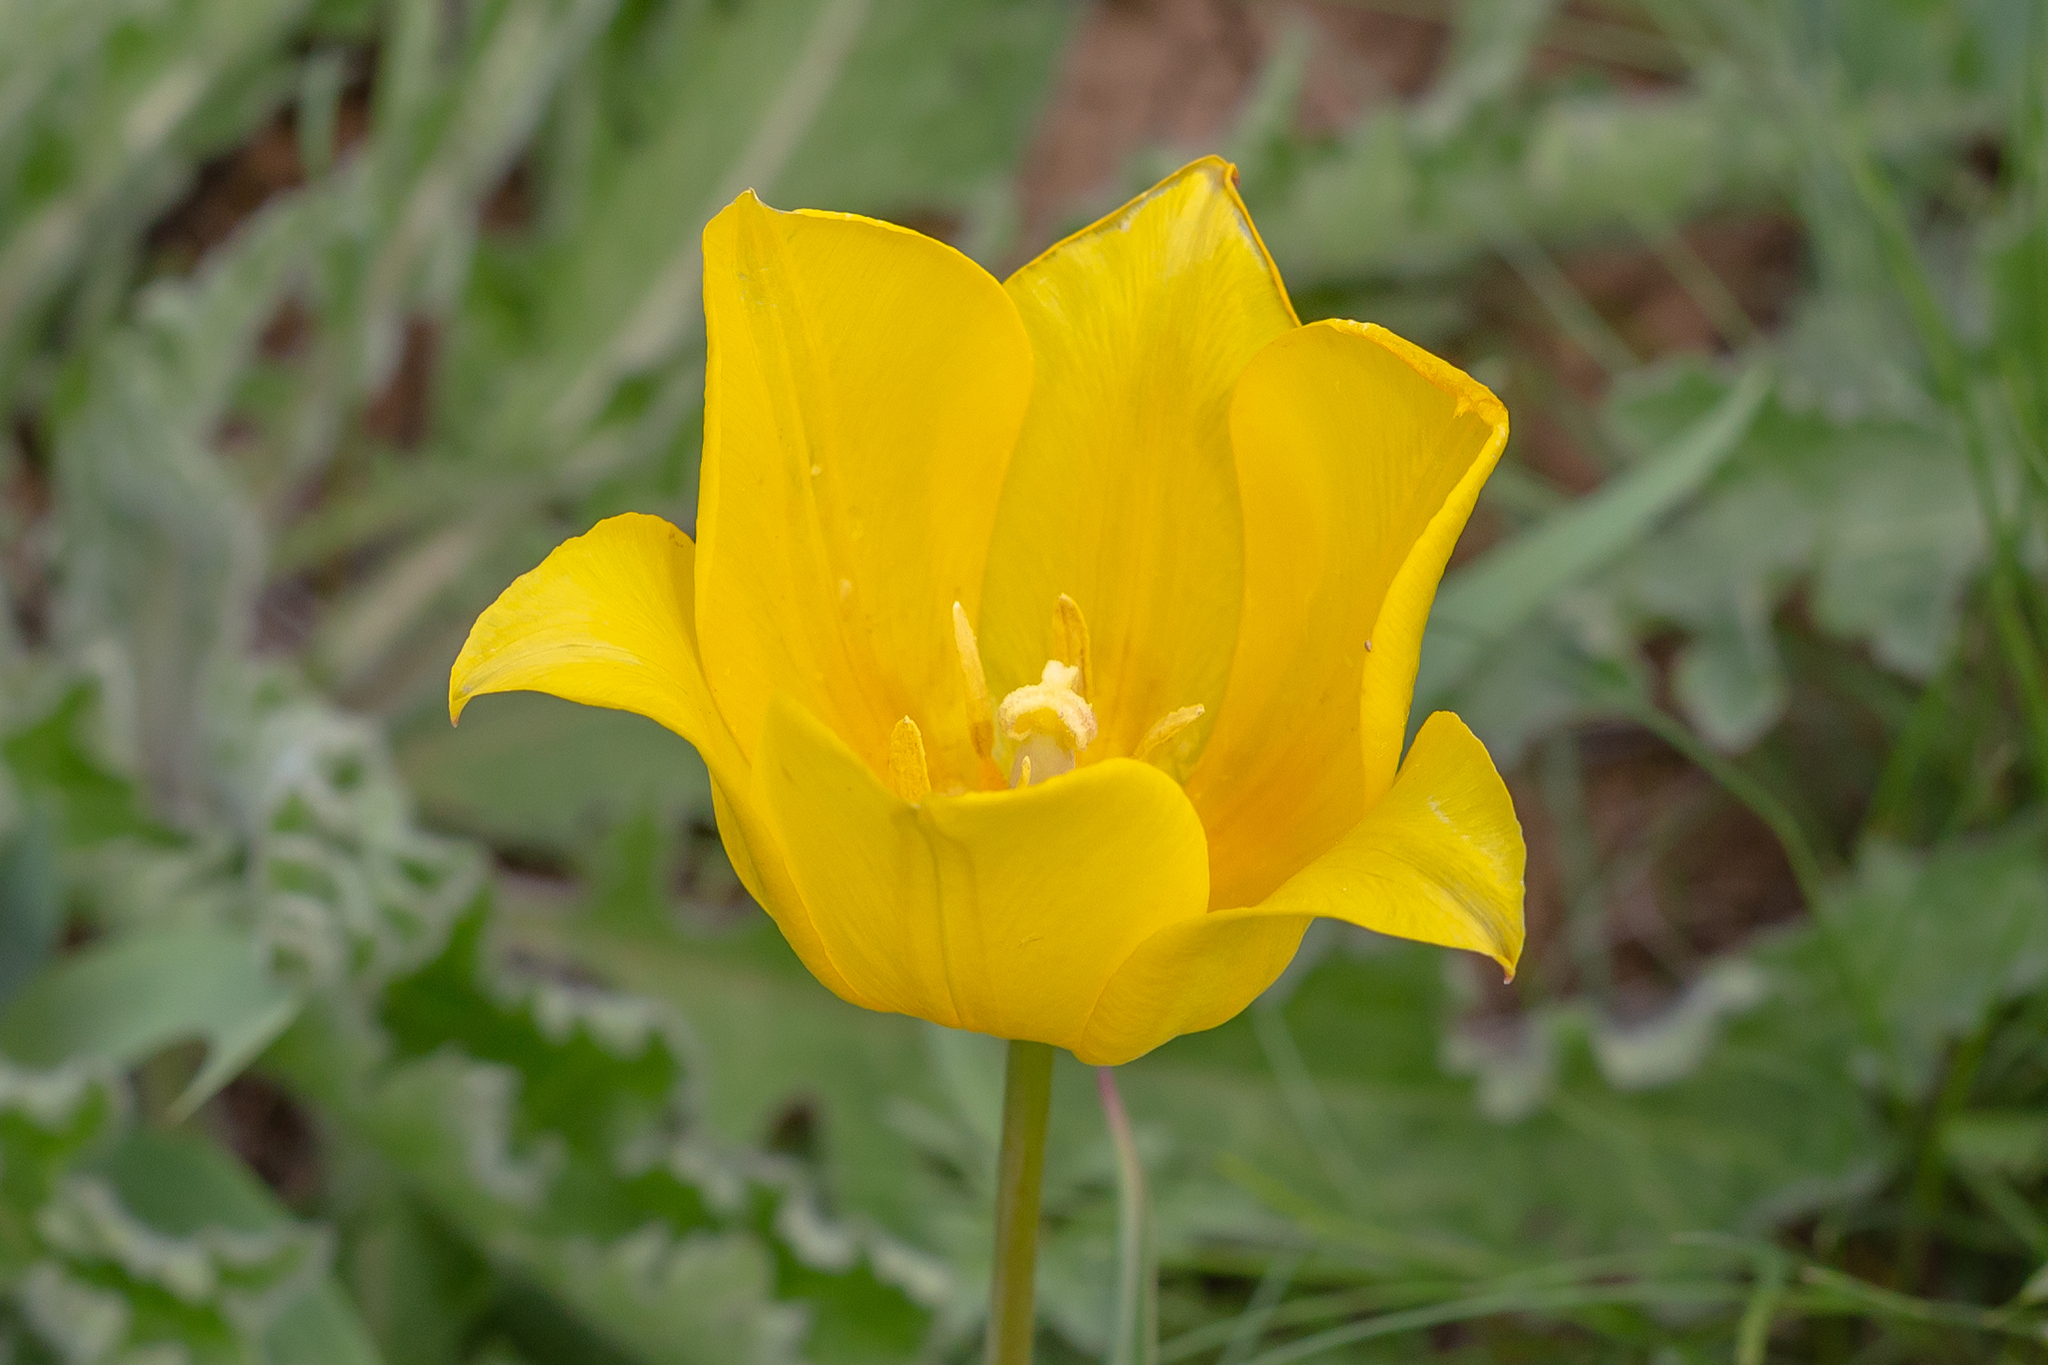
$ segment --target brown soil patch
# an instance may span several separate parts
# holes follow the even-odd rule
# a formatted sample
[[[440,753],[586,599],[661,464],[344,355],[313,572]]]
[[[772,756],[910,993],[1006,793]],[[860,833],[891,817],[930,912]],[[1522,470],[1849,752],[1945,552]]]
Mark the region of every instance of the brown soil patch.
[[[1020,171],[1024,240],[1041,247],[1072,221],[1113,205],[1127,188],[1122,175],[1134,154],[1161,147],[1192,155],[1220,150],[1278,36],[1290,26],[1309,24],[1315,36],[1297,121],[1303,132],[1332,135],[1350,124],[1368,104],[1425,88],[1440,58],[1447,27],[1437,19],[1344,2],[1243,4],[1238,0],[1114,0],[1090,8],[1065,55],[1045,119]]]

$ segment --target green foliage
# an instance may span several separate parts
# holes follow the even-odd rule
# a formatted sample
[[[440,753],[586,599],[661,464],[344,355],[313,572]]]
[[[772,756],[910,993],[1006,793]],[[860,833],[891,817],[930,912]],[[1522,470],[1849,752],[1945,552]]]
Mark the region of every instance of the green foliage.
[[[300,1003],[295,994],[265,971],[246,935],[223,927],[201,927],[139,932],[69,958],[39,975],[8,1011],[0,1031],[0,1052],[30,1064],[59,1064],[69,1058],[91,1056],[122,1066],[143,1062],[171,1043],[196,1038],[207,1046],[207,1062],[172,1106],[172,1115],[183,1117],[244,1067],[288,1026]]]
[[[0,576],[0,1359],[444,1365],[962,1361],[974,1355],[986,1279],[1001,1056],[989,1041],[852,1009],[820,989],[739,895],[714,846],[705,771],[684,743],[636,718],[505,697],[442,721],[447,660],[479,607],[562,537],[626,507],[691,521],[702,386],[698,230],[738,190],[916,222],[994,266],[1021,255],[1019,165],[1076,15],[1020,0],[82,0],[0,8],[0,389],[9,419]],[[2048,1285],[2048,712],[2041,510],[2048,495],[2048,29],[2034,3],[1468,0],[1423,94],[1377,101],[1334,136],[1296,131],[1318,37],[1282,34],[1226,142],[1303,312],[1379,317],[1471,365],[1508,398],[1518,429],[1476,542],[1440,594],[1419,701],[1464,713],[1507,768],[1563,907],[1511,996],[1431,951],[1319,929],[1285,980],[1244,1018],[1141,1059],[1120,1077],[1148,1187],[1166,1361],[1404,1359],[1533,1360],[2038,1360]],[[1046,1360],[1107,1358],[1118,1311],[1117,1158],[1082,1068],[1058,1070],[1041,1290]],[[1780,845],[1804,915],[1702,944],[1664,923],[1649,968],[1612,950],[1608,921],[1708,896],[1665,857],[1725,816]],[[1616,736],[1691,764],[1695,794],[1630,848],[1599,846],[1587,756]],[[1719,338],[1714,354],[1663,356],[1575,267],[1592,252],[1656,260]],[[1692,247],[1688,225],[1749,215],[1797,225],[1798,285],[1754,317]],[[282,146],[296,161],[228,231],[194,209]],[[1603,481],[1574,499],[1543,458],[1544,426],[1565,430]],[[1134,187],[1182,152],[1154,148],[1126,169]],[[268,1103],[306,1130],[296,1141],[248,1117]]]
[[[6,1160],[0,1207],[11,1312],[0,1323],[0,1336],[20,1358],[95,1361],[159,1359],[238,1362],[283,1358],[351,1365],[374,1358],[325,1268],[330,1242],[319,1230],[291,1222],[245,1170],[207,1144],[122,1129],[127,1092],[105,1072],[77,1065],[36,1071],[0,1066],[0,1156]],[[282,1342],[302,1339],[310,1349],[280,1353]]]
[[[667,829],[709,810],[709,778],[694,750],[677,736],[638,716],[580,707],[538,694],[510,694],[480,699],[465,710],[461,729],[449,728],[438,713],[429,713],[403,736],[400,753],[401,768],[423,809],[439,824],[544,858],[584,852],[606,832],[640,811],[653,812]],[[548,774],[545,784],[533,779],[538,771]]]

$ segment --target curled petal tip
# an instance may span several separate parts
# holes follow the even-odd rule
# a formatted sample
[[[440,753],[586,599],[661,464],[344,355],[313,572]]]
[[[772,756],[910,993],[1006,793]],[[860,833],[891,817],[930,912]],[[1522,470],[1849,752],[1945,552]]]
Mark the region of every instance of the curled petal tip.
[[[739,192],[725,207],[720,214],[735,212],[751,215],[773,214],[777,211],[764,202],[754,188],[750,187]]]
[[[708,698],[696,657],[690,601],[694,547],[678,528],[658,517],[625,512],[556,547],[541,564],[513,581],[477,619],[449,671],[448,698],[451,724],[474,697],[492,693],[531,691],[644,715],[696,742],[717,744],[722,725]]]

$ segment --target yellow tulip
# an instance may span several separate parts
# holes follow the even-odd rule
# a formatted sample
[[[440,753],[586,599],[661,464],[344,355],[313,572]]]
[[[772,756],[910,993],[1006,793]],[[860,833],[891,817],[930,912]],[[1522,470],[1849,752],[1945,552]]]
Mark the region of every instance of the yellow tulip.
[[[1402,757],[1424,623],[1446,560],[1506,439],[1507,414],[1492,392],[1451,366],[1375,325],[1299,322],[1224,162],[1200,160],[1000,281],[933,238],[851,214],[776,211],[743,194],[703,233],[708,360],[698,542],[652,515],[618,515],[558,548],[481,615],[452,670],[450,715],[479,694],[527,689],[649,716],[695,744],[711,772],[718,826],[737,872],[818,980],[852,1003],[1118,1063],[1234,1016],[1279,975],[1313,916],[1493,956],[1511,973],[1521,950],[1524,846],[1508,792],[1480,741],[1451,713],[1430,716]]]

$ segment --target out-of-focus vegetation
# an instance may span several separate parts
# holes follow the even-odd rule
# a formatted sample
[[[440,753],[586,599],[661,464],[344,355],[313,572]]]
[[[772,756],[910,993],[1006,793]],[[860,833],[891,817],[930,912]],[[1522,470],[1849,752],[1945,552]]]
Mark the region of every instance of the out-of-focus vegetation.
[[[701,390],[698,228],[735,191],[910,220],[1001,269],[1025,254],[1017,171],[1080,12],[1007,0],[0,0],[0,581],[0,1361],[445,1365],[970,1360],[984,1289],[1000,1063],[996,1044],[842,1006],[804,974],[721,862],[701,770],[685,744],[637,719],[524,697],[486,698],[451,732],[440,705],[448,661],[474,612],[560,538],[627,507],[691,522]],[[2048,20],[2037,0],[1356,0],[1451,30],[1428,88],[1311,137],[1297,113],[1333,4],[1284,20],[1223,146],[1305,312],[1377,318],[1469,365],[1510,400],[1519,436],[1438,606],[1421,700],[1463,712],[1515,778],[1534,857],[1532,959],[1512,992],[1435,951],[1327,933],[1248,1016],[1126,1067],[1121,1079],[1150,1179],[1163,1361],[2010,1361],[2048,1355],[2048,598]],[[1086,1076],[1070,1067],[1055,1099],[1042,1357],[1106,1359],[1115,1304],[1116,1163]],[[1599,275],[1620,260],[1709,326],[1689,349],[1646,330]],[[1759,291],[1708,259],[1727,224],[1783,237],[1792,264]],[[1130,189],[1190,149],[1161,149],[1129,166]]]

